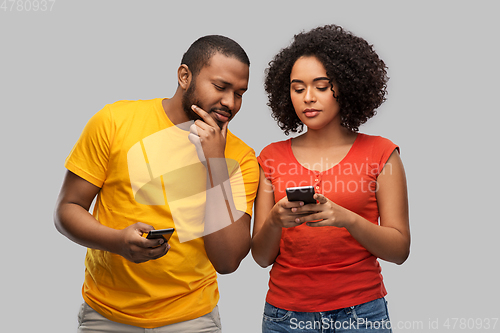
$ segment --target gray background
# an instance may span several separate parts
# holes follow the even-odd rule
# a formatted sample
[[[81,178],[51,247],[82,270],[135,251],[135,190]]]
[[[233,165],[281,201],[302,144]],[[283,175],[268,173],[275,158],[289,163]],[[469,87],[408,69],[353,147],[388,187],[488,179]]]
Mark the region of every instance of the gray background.
[[[289,43],[294,34],[323,24],[336,23],[368,40],[388,65],[390,79],[388,100],[360,131],[387,137],[400,146],[408,177],[413,251],[404,266],[382,263],[391,316],[395,332],[445,330],[446,319],[478,320],[468,328],[475,328],[486,318],[499,318],[498,255],[499,218],[496,210],[499,201],[498,158],[498,99],[500,67],[498,6],[495,1],[257,1],[250,2],[209,1],[72,1],[57,0],[49,12],[10,9],[10,2],[0,12],[1,51],[0,56],[1,159],[2,191],[2,286],[0,325],[2,332],[26,332],[30,331],[75,332],[77,311],[81,302],[85,249],[69,241],[55,230],[52,219],[53,208],[65,171],[63,163],[88,119],[106,104],[125,99],[146,99],[172,96],[176,87],[176,71],[183,53],[194,40],[205,34],[222,34],[234,38],[246,49],[252,62],[250,84],[242,108],[230,128],[259,153],[266,144],[285,138],[270,116],[263,88],[263,72],[273,55]],[[236,273],[220,277],[220,311],[225,332],[259,332],[269,270],[258,267],[249,254]],[[462,331],[458,320],[454,331]]]

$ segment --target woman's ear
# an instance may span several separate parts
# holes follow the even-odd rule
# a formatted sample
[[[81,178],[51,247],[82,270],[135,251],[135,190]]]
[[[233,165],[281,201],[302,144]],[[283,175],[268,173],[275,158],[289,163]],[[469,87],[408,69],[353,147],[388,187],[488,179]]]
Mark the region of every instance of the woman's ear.
[[[187,65],[183,64],[178,68],[178,82],[181,88],[185,90],[190,86],[190,83],[192,78],[192,74]]]

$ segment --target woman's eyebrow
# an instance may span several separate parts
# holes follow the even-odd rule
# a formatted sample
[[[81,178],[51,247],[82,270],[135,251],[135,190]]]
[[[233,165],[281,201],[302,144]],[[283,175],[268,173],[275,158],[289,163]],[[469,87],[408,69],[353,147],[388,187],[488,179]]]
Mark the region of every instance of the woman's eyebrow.
[[[330,79],[326,77],[319,77],[314,79],[313,78],[313,82],[324,80],[330,81]],[[304,83],[304,81],[298,79],[294,79],[290,82],[293,83]]]

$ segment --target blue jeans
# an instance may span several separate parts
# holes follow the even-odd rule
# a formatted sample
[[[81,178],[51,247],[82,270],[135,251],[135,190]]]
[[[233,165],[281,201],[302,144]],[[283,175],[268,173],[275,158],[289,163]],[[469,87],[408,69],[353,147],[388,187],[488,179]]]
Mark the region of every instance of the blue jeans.
[[[331,333],[341,333],[360,332],[367,333],[371,332],[384,333],[392,333],[385,297],[376,300],[347,308],[323,312],[297,312],[280,309],[266,302],[263,315],[262,330],[263,333],[308,333],[312,332]]]

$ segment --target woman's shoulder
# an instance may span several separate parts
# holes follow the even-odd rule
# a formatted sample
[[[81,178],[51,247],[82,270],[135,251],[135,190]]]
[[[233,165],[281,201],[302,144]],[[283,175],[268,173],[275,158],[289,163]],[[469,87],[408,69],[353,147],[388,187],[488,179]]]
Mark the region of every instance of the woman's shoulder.
[[[371,158],[372,162],[381,164],[382,165],[386,162],[392,153],[396,150],[399,152],[399,146],[394,143],[390,140],[384,137],[376,135],[359,134],[359,138],[360,140],[358,152],[360,157],[367,158]]]
[[[385,137],[377,135],[371,135],[362,133],[358,133],[358,138],[361,144],[365,146],[369,146],[373,148],[377,147],[384,148],[396,147],[398,146],[389,139]]]
[[[385,137],[378,135],[369,134],[363,133],[358,133],[358,136],[362,138],[361,139],[366,141],[369,142],[392,142],[391,140]]]
[[[259,155],[263,155],[276,153],[277,152],[281,152],[287,149],[290,145],[290,143],[291,139],[285,139],[287,140],[277,141],[269,144],[262,149]]]

